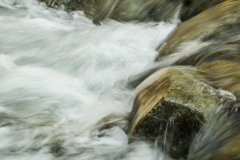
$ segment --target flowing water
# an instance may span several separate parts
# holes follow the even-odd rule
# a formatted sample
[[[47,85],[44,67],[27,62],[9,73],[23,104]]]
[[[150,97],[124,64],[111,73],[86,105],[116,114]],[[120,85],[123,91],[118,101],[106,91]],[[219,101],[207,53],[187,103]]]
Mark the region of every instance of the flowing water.
[[[95,160],[118,160],[136,160],[169,159],[151,144],[139,141],[128,145],[128,136],[125,132],[128,126],[128,117],[132,107],[132,102],[136,91],[128,87],[129,78],[140,73],[154,65],[154,60],[157,54],[156,48],[168,35],[177,24],[171,23],[122,23],[108,19],[100,26],[96,26],[80,11],[68,13],[62,10],[49,9],[42,3],[32,0],[0,0],[0,160]]]

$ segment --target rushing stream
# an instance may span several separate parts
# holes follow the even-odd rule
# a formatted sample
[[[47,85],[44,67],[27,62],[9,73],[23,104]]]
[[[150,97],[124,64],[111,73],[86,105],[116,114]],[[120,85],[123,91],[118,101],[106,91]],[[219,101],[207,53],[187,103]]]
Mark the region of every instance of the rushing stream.
[[[108,19],[100,26],[95,26],[81,11],[68,13],[64,11],[47,8],[45,4],[32,0],[0,0],[0,160],[52,160],[56,159],[67,160],[118,160],[142,160],[169,159],[153,145],[140,141],[128,145],[128,137],[124,131],[128,126],[128,117],[132,107],[132,102],[136,91],[128,87],[129,78],[153,66],[153,62],[157,54],[156,48],[177,25],[173,23],[122,23]]]

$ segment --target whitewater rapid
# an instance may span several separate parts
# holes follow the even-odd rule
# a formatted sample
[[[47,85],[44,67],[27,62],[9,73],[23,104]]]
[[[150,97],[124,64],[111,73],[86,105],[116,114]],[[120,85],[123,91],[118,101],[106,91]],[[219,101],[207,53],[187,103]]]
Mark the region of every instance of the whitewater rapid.
[[[156,48],[161,44],[175,27],[175,23],[137,23],[133,22],[123,23],[111,20],[104,21],[101,26],[96,26],[80,11],[68,13],[62,10],[47,8],[45,4],[32,0],[0,0],[0,160],[7,160],[107,160],[164,160],[168,159],[155,145],[140,141],[128,145],[128,135],[124,132],[128,126],[128,117],[132,107],[132,102],[136,91],[128,86],[129,78],[142,72],[155,65],[154,60],[157,54]]]

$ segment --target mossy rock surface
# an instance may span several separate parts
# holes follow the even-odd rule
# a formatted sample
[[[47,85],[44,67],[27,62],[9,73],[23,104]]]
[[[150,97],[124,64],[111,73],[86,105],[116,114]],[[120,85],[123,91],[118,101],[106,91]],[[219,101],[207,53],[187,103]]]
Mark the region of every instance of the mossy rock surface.
[[[215,110],[225,101],[235,101],[235,97],[231,93],[223,91],[220,89],[216,89],[203,82],[205,77],[202,73],[191,67],[169,67],[158,73],[156,73],[143,82],[142,88],[136,98],[134,108],[130,120],[131,124],[130,129],[131,136],[130,137],[130,141],[134,141],[136,139],[151,141],[158,139],[158,144],[165,149],[172,158],[186,158],[189,150],[189,146],[193,137],[204,123],[208,121],[207,116],[210,110]],[[157,79],[163,79],[167,76],[168,83],[161,81],[166,85],[162,85]],[[165,89],[153,87],[156,85],[165,86]],[[156,99],[155,104],[147,101],[149,99]],[[151,89],[155,88],[155,92],[151,95]]]
[[[172,158],[186,158],[187,156],[189,145],[192,139],[196,132],[197,132],[204,122],[204,118],[203,113],[197,111],[181,105],[162,100],[159,104],[152,109],[138,124],[135,128],[134,132],[132,134],[133,138],[138,135],[140,135],[144,138],[149,141],[153,141],[157,138],[160,146],[164,149],[170,154]]]

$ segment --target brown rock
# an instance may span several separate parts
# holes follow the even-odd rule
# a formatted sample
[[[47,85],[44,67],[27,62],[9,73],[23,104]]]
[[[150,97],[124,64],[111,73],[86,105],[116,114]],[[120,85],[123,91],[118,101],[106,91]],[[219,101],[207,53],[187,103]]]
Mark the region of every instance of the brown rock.
[[[239,137],[237,138],[236,139],[236,140],[222,151],[218,153],[212,157],[211,158],[210,160],[228,160],[232,159],[236,160],[240,160],[240,137]]]
[[[200,41],[204,42],[209,41],[230,42],[235,41],[236,35],[240,34],[239,28],[240,24],[239,20],[240,18],[240,0],[233,1],[229,0],[224,2],[205,11],[178,26],[177,28],[171,35],[167,40],[165,44],[160,51],[157,60],[159,60],[163,57],[179,51],[179,47],[184,43],[192,41]]]
[[[195,52],[189,54],[190,50],[185,51],[183,55],[185,54],[184,58],[179,58],[173,65],[188,65],[195,66],[199,72],[202,72],[208,81],[204,82],[215,88],[220,88],[228,91],[232,93],[239,99],[240,97],[240,83],[239,85],[240,79],[240,44],[237,40],[237,42],[216,42],[210,43]],[[198,48],[197,44],[195,47]],[[171,56],[168,57],[171,58]]]
[[[134,107],[131,115],[129,132],[131,133],[130,141],[136,139],[153,140],[160,136],[159,144],[163,145],[172,158],[186,157],[188,152],[189,146],[194,134],[196,133],[205,121],[207,121],[206,117],[210,110],[217,109],[220,104],[227,100],[235,101],[235,97],[231,93],[225,92],[219,89],[216,89],[203,82],[208,82],[204,74],[191,67],[182,67],[170,67],[159,71],[148,78],[139,86],[140,90],[134,101]]]
[[[225,1],[227,0],[213,0],[209,1],[203,0],[185,0],[183,4],[183,6],[181,10],[180,17],[181,20],[184,21],[185,21],[206,10],[216,5]]]

